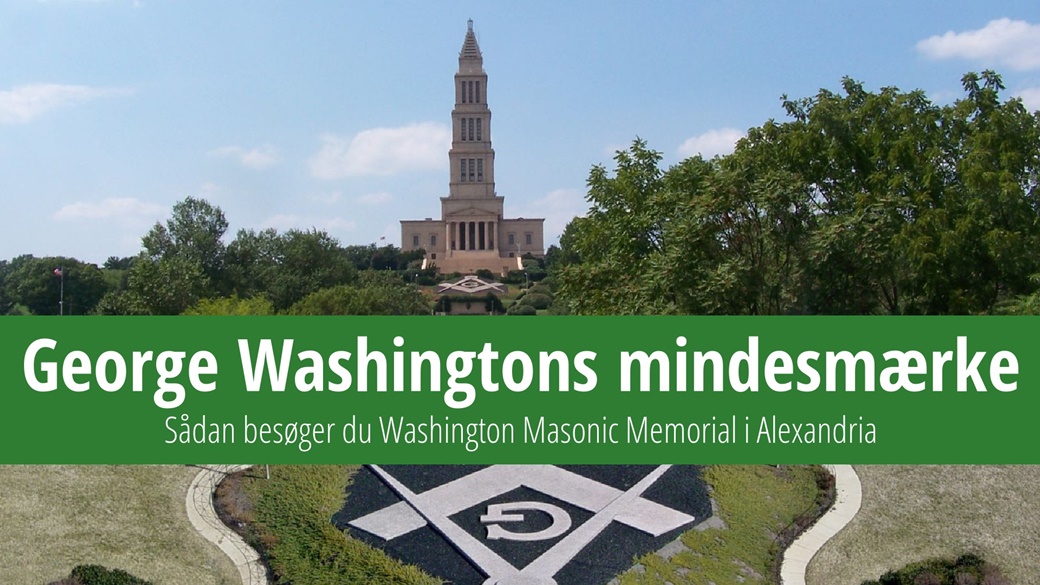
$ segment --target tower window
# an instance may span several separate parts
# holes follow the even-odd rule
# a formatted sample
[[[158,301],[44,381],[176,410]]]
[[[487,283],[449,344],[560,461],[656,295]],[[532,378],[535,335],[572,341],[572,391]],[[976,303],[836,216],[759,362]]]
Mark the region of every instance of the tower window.
[[[459,136],[461,141],[466,141],[466,118],[460,118],[460,125]]]
[[[460,182],[466,182],[466,159],[460,159]]]
[[[417,235],[413,235],[413,247],[418,248],[420,244],[419,243],[419,235],[415,234]]]
[[[476,141],[482,141],[482,119],[477,117],[476,122]]]
[[[465,103],[465,97],[466,81],[460,81],[459,94],[458,101],[461,103]]]
[[[481,96],[480,81],[476,81],[475,84],[475,103],[482,103],[481,100]]]
[[[475,159],[470,158],[469,161],[469,182],[473,182],[475,178]]]
[[[469,139],[470,141],[474,140],[474,120],[473,118],[469,118],[468,126],[469,134]]]
[[[430,243],[431,247],[436,246],[437,244],[437,235],[435,234],[431,234],[430,237]]]
[[[526,233],[525,236],[525,244],[529,246],[533,245],[533,237],[531,233]]]
[[[469,103],[473,103],[474,101],[473,97],[474,95],[474,83],[473,81],[469,81],[468,86],[469,96]]]
[[[511,246],[515,245],[515,234],[513,233],[509,233],[508,236],[508,244]]]
[[[483,171],[484,164],[484,159],[480,158],[481,159],[477,159],[477,182],[484,182]]]

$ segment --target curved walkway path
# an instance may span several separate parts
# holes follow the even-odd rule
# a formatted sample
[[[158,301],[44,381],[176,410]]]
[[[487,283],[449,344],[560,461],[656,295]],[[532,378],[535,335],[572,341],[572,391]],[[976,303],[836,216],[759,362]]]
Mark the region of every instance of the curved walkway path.
[[[244,585],[268,585],[266,571],[256,551],[245,542],[219,519],[213,505],[213,494],[221,479],[227,474],[251,467],[250,465],[205,465],[189,486],[186,498],[186,507],[189,520],[201,535],[218,546],[231,560],[238,570]]]
[[[827,465],[826,467],[835,477],[835,504],[810,529],[800,535],[785,551],[781,564],[781,585],[805,585],[805,577],[807,566],[815,554],[833,537],[852,520],[860,508],[862,499],[862,487],[858,476],[851,465]]]

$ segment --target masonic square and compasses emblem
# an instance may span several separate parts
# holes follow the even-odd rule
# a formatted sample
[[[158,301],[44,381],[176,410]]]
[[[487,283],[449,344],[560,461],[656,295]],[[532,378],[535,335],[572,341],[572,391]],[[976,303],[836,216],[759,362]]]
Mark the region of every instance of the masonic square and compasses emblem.
[[[605,583],[631,565],[633,557],[659,549],[687,529],[711,516],[710,500],[696,466],[564,466],[542,465],[447,466],[369,466],[358,472],[344,508],[332,519],[335,524],[404,562],[417,565],[436,576],[453,583],[481,585]]]

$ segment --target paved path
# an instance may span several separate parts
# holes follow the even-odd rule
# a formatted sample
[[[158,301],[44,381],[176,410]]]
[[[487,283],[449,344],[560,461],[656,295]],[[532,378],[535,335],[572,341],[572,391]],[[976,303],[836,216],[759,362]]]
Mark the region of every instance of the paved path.
[[[186,507],[189,520],[201,535],[218,546],[231,560],[238,570],[244,585],[268,585],[265,569],[256,551],[248,545],[219,519],[213,506],[213,494],[218,484],[225,475],[250,467],[250,465],[205,465],[189,486],[186,498]]]
[[[781,566],[781,585],[805,585],[805,576],[807,567],[812,558],[823,546],[828,541],[850,522],[860,509],[862,498],[862,488],[858,476],[851,465],[827,465],[828,470],[834,475],[836,495],[834,505],[812,527],[797,538],[785,551]]]

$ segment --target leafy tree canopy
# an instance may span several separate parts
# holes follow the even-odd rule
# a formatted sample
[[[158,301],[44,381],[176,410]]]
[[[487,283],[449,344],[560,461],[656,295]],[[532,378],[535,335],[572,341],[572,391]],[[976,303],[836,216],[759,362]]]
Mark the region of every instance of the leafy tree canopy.
[[[1040,272],[1040,192],[1040,117],[1027,111],[1018,99],[1002,101],[1000,76],[990,71],[963,76],[965,96],[948,106],[935,105],[921,92],[885,88],[873,93],[854,80],[844,79],[841,93],[821,90],[813,97],[782,102],[791,119],[750,129],[732,154],[707,161],[697,156],[662,170],[661,155],[637,139],[628,150],[617,152],[614,171],[594,166],[588,180],[589,213],[569,223],[550,262],[562,302],[573,312],[588,314],[682,313],[691,314],[970,314],[990,312],[1009,299],[1026,299],[1038,289],[1032,276]]]

